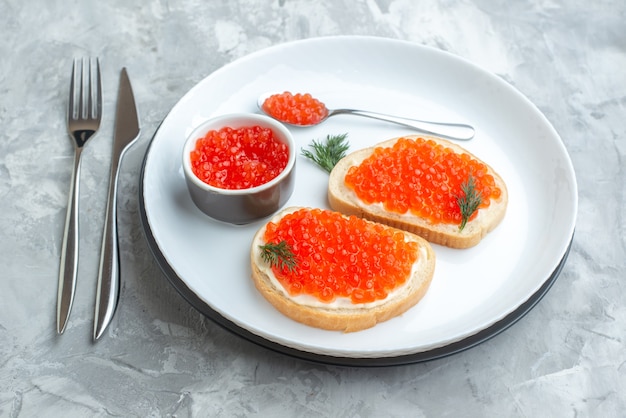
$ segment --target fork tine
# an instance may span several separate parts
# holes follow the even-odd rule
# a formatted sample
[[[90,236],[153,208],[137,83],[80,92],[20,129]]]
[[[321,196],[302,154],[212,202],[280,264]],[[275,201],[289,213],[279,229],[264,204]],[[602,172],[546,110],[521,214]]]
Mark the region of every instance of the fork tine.
[[[86,119],[88,116],[88,107],[89,99],[88,95],[90,94],[89,86],[90,88],[89,77],[89,73],[88,75],[89,68],[86,64],[86,60],[83,56],[80,61],[81,66],[80,69],[80,100],[79,104],[80,114],[80,119]],[[87,60],[88,63],[88,57]]]
[[[99,118],[101,116],[102,98],[101,78],[99,58],[96,57],[95,61],[96,65],[96,79],[95,83],[96,89],[96,102],[94,106],[94,109],[92,114],[95,119]]]
[[[86,84],[87,84],[86,95],[87,100],[86,107],[86,119],[92,118],[94,108],[93,103],[93,80],[92,61],[91,57],[86,57],[87,62],[86,71],[87,71]]]
[[[73,61],[71,77],[70,90],[68,108],[68,119],[75,119],[76,117],[75,97],[76,95],[76,70],[78,63],[76,58]]]
[[[83,87],[84,82],[83,71],[84,73],[83,58],[76,58],[75,61],[76,78],[74,81],[75,83],[74,88],[75,100],[78,100],[74,104],[74,119],[82,119],[83,117],[84,102],[83,97],[84,85]]]

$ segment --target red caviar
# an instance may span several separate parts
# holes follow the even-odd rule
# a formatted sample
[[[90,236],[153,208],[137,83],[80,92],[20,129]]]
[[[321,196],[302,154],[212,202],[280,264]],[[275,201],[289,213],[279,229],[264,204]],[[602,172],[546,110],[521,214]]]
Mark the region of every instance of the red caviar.
[[[461,224],[462,218],[457,198],[463,195],[461,186],[468,181],[469,176],[473,177],[476,190],[482,197],[480,208],[489,207],[491,199],[498,199],[502,191],[496,186],[493,176],[488,173],[488,166],[465,153],[460,154],[432,140],[401,138],[391,147],[379,147],[358,166],[351,167],[344,178],[347,186],[353,190],[362,201],[368,204],[382,203],[386,210],[402,214],[409,212],[437,224]],[[477,215],[478,209],[469,219],[473,219]]]
[[[349,298],[355,304],[385,299],[389,292],[405,283],[410,275],[413,263],[418,259],[417,244],[414,242],[406,242],[402,232],[377,224],[371,223],[355,216],[345,217],[336,212],[319,209],[300,209],[281,218],[277,223],[269,222],[266,228],[264,239],[266,243],[278,243],[284,240],[289,245],[297,260],[296,268],[292,269],[273,267],[274,274],[290,295],[308,294],[323,302],[331,302],[337,297]]]
[[[296,125],[311,125],[319,123],[329,114],[325,104],[314,98],[308,93],[303,94],[299,93],[293,94],[288,91],[280,94],[275,94],[266,99],[262,106],[263,110],[274,118],[284,122]]]
[[[258,186],[267,183],[279,175],[286,167],[289,156],[288,145],[275,138],[272,129],[257,126],[236,128],[225,127],[218,130],[210,130],[204,137],[197,140],[195,148],[190,153],[191,164],[193,173],[202,181],[212,186],[224,189],[244,189]]]

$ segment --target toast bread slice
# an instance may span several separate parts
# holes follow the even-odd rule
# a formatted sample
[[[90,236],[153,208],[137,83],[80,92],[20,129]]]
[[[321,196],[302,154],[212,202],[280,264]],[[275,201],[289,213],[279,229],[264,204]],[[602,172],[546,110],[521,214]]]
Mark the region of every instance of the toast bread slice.
[[[252,278],[256,288],[264,296],[266,300],[287,317],[304,324],[322,329],[349,332],[358,331],[372,327],[378,323],[388,320],[405,312],[420,301],[426,293],[433,278],[435,267],[435,254],[429,243],[422,238],[402,230],[406,240],[418,242],[417,250],[419,253],[411,272],[410,278],[398,288],[389,293],[386,299],[374,303],[352,304],[348,300],[337,303],[310,302],[313,297],[307,295],[295,297],[290,296],[274,275],[272,270],[262,259],[259,246],[264,244],[265,224],[256,234],[252,242],[251,255]],[[291,207],[280,212],[270,220],[277,223],[283,215],[303,208]]]
[[[349,215],[355,215],[372,221],[381,223],[416,234],[434,244],[438,244],[454,248],[468,248],[476,245],[501,222],[505,214],[508,201],[508,194],[505,182],[495,170],[472,154],[457,144],[440,138],[412,135],[401,138],[416,139],[420,138],[431,139],[460,154],[464,153],[486,165],[489,173],[495,179],[495,184],[501,191],[498,199],[491,198],[490,205],[485,208],[479,208],[476,216],[468,222],[461,231],[457,224],[435,223],[409,212],[403,214],[385,210],[381,204],[366,204],[346,184],[344,180],[349,168],[358,165],[372,154],[376,147],[392,147],[400,138],[395,138],[381,143],[375,146],[356,151],[346,156],[336,164],[329,176],[328,199],[331,209]]]

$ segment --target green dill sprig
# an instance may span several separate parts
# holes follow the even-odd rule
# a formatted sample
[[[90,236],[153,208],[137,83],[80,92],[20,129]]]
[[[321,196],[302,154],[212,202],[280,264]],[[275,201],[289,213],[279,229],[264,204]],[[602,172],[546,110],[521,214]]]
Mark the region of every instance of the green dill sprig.
[[[455,196],[461,212],[462,220],[459,227],[459,231],[463,230],[472,214],[476,211],[482,202],[482,196],[476,189],[475,181],[472,175],[469,175],[467,181],[460,186],[463,193],[463,196]]]
[[[277,244],[269,243],[258,246],[261,250],[261,258],[272,267],[277,267],[280,269],[286,269],[291,272],[296,267],[297,263],[296,258],[287,242],[283,240]]]
[[[341,159],[346,156],[346,152],[349,148],[349,144],[346,139],[348,134],[347,133],[339,135],[327,135],[326,139],[324,142],[313,140],[310,146],[313,150],[302,149],[302,155],[305,157],[310,159],[329,173],[338,162]]]

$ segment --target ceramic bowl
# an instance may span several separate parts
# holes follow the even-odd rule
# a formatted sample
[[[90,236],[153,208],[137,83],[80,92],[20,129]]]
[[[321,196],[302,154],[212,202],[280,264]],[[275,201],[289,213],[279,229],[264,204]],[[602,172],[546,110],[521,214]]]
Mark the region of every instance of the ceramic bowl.
[[[186,140],[183,151],[182,162],[187,186],[192,199],[196,206],[207,215],[217,220],[234,224],[246,224],[273,214],[284,205],[292,194],[295,182],[295,170],[296,150],[294,140],[289,130],[280,123],[266,116],[255,114],[230,114],[213,118],[194,128]],[[246,189],[228,189],[216,187],[208,184],[199,179],[193,172],[191,167],[190,154],[195,147],[198,140],[204,137],[211,130],[218,130],[224,127],[236,129],[250,126],[259,126],[271,129],[275,138],[288,146],[289,151],[287,165],[279,175],[266,183]]]

